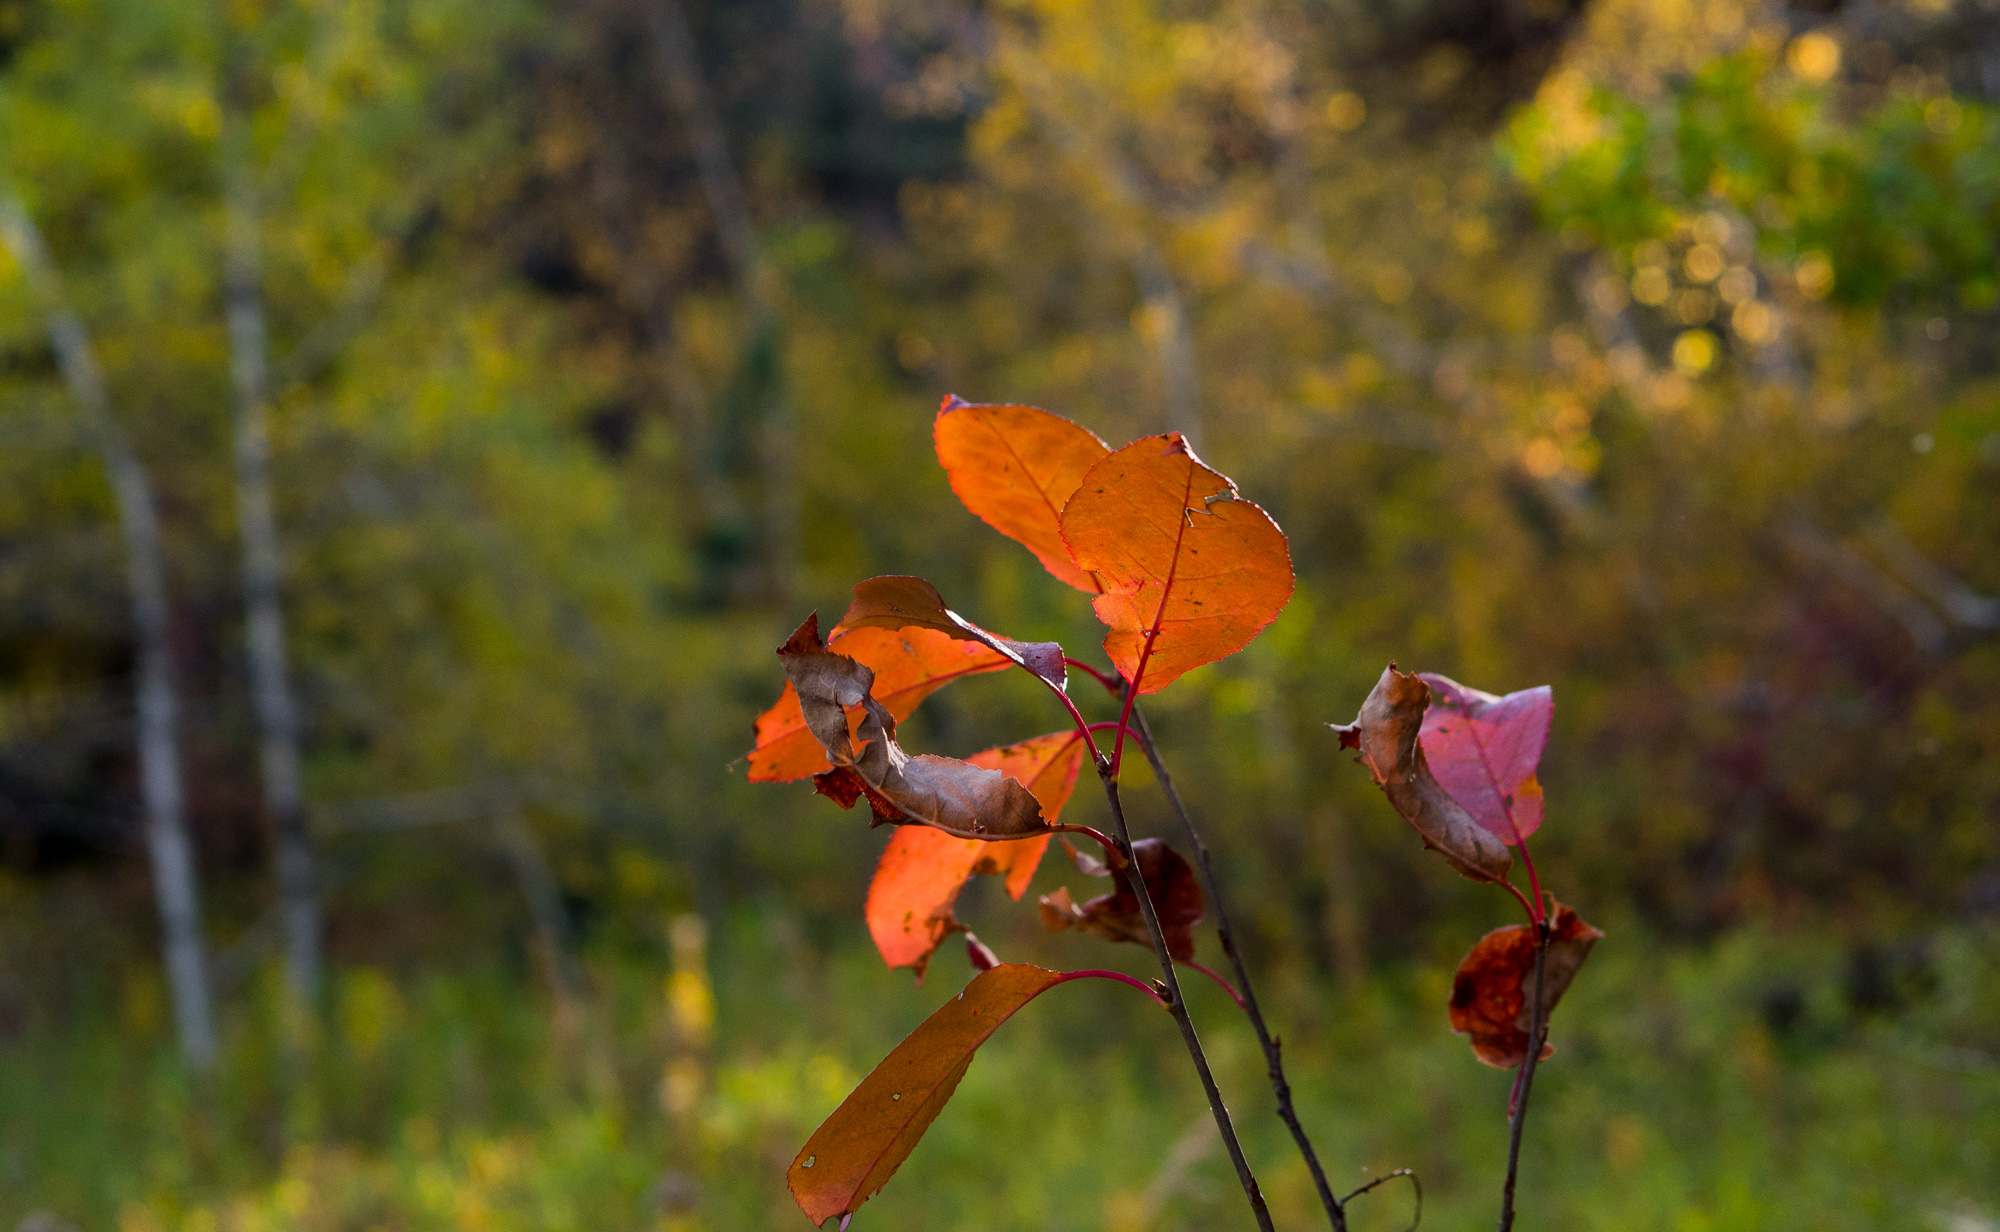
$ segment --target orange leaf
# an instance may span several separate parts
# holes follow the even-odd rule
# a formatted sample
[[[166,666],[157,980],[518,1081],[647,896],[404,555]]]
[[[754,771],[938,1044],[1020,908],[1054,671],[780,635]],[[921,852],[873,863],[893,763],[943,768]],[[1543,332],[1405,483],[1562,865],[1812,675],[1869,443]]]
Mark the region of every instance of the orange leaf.
[[[1021,784],[996,771],[956,759],[926,754],[909,755],[896,742],[896,720],[872,695],[873,671],[850,657],[826,649],[814,613],[776,651],[798,698],[805,723],[833,768],[814,776],[815,789],[847,807],[866,796],[877,823],[930,825],[963,838],[996,841],[1049,832],[1036,798]],[[866,712],[857,727],[848,713],[857,705]]]
[[[1415,674],[1401,672],[1391,662],[1361,706],[1354,724],[1330,726],[1338,733],[1342,747],[1359,749],[1360,759],[1397,810],[1425,839],[1426,845],[1438,851],[1467,878],[1483,881],[1504,881],[1513,861],[1506,844],[1477,820],[1434,778],[1420,743],[1420,732],[1431,698],[1431,687]]]
[[[1525,1061],[1530,1042],[1535,930],[1527,924],[1495,929],[1479,941],[1458,967],[1449,1012],[1453,1031],[1471,1037],[1471,1044],[1480,1061],[1497,1068],[1513,1068]],[[1544,1024],[1603,932],[1586,923],[1570,908],[1552,900],[1551,937],[1543,974],[1543,1018]],[[1549,1056],[1554,1047],[1545,1045],[1541,1057]]]
[[[901,1042],[816,1130],[788,1170],[787,1181],[796,1201],[815,1225],[853,1212],[889,1180],[951,1097],[978,1049],[1001,1023],[1037,995],[1073,976],[1025,964],[1003,964],[984,971]]]
[[[1259,506],[1239,498],[1233,481],[1202,464],[1178,434],[1144,437],[1096,462],[1062,513],[1061,528],[1076,564],[1095,573],[1105,589],[1092,603],[1099,619],[1111,629],[1103,645],[1118,671],[1143,694],[1158,692],[1187,671],[1239,651],[1279,614],[1292,594],[1294,579],[1284,534]]]
[[[926,826],[898,827],[880,858],[867,898],[866,917],[872,937],[889,968],[913,967],[920,982],[931,953],[959,926],[952,912],[963,883],[977,873],[1004,875],[1007,892],[1017,901],[1025,891],[1047,846],[1048,834],[1000,843],[961,839]],[[1053,824],[1073,791],[1085,747],[1078,733],[1071,731],[1042,736],[1015,745],[986,750],[967,758],[972,764],[999,771],[1025,785],[1041,804],[1044,818]]]
[[[961,676],[1003,670],[1010,662],[995,650],[920,627],[897,631],[869,628],[837,632],[828,645],[875,671],[874,697],[899,721],[907,718],[927,696]],[[755,720],[755,746],[749,756],[749,781],[792,781],[824,771],[831,767],[820,746],[806,726],[794,687],[788,681],[777,702]],[[857,706],[850,711],[850,725],[858,725],[864,712]]]
[[[1005,535],[1027,546],[1056,578],[1093,595],[1103,589],[1094,576],[1073,561],[1060,529],[1061,512],[1087,470],[1110,451],[1096,435],[1063,417],[1029,406],[967,403],[948,396],[934,424],[935,449],[955,493],[971,512]]]

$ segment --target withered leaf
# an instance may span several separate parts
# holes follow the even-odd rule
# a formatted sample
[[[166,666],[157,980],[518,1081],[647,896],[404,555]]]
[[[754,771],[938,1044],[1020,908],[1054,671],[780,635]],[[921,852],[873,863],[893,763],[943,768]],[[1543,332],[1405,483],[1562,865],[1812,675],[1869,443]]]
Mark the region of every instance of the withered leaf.
[[[1170,956],[1179,961],[1192,961],[1196,952],[1193,925],[1203,917],[1205,907],[1201,887],[1186,859],[1161,839],[1147,838],[1133,843],[1133,855],[1154,906]],[[1039,900],[1043,922],[1051,932],[1074,928],[1115,942],[1127,942],[1153,948],[1138,898],[1123,875],[1118,877],[1115,892],[1075,905],[1065,886]],[[1070,854],[1079,871],[1092,876],[1113,876],[1107,863],[1069,847]]]
[[[1339,735],[1342,747],[1359,749],[1361,760],[1398,812],[1416,828],[1428,845],[1443,854],[1464,876],[1481,881],[1503,881],[1513,861],[1506,845],[1474,819],[1433,777],[1418,739],[1432,691],[1417,675],[1399,671],[1393,663],[1388,666],[1361,707],[1354,724],[1330,725]]]
[[[1442,675],[1423,673],[1420,677],[1433,689],[1419,737],[1425,760],[1441,786],[1486,829],[1505,844],[1519,845],[1540,826],[1545,800],[1536,772],[1547,743],[1553,709],[1552,689],[1545,685],[1499,697],[1461,685]]]
[[[1027,889],[1049,839],[1047,834],[1006,842],[982,842],[958,838],[927,826],[908,826],[897,828],[880,858],[869,889],[865,913],[871,936],[889,967],[912,967],[921,981],[930,954],[959,926],[952,911],[961,887],[976,873],[1001,874],[1008,893],[1018,900]],[[972,764],[1000,772],[1024,784],[1041,805],[1044,819],[1053,825],[1073,792],[1085,750],[1080,735],[1072,730],[978,753],[968,759]]]
[[[1294,578],[1284,534],[1260,506],[1240,498],[1233,481],[1203,464],[1178,433],[1144,437],[1093,464],[1062,512],[1061,530],[1077,565],[1095,574],[1105,591],[1092,602],[1097,616],[1110,629],[1103,646],[1119,672],[1143,694],[1158,692],[1187,671],[1237,652],[1278,616],[1292,595]]]
[[[976,1052],[999,1025],[1034,997],[1071,976],[1025,964],[999,964],[981,972],[958,996],[949,1001],[902,1041],[814,1132],[787,1172],[788,1184],[798,1204],[815,1225],[853,1212],[889,1180],[951,1097]]]
[[[1528,924],[1496,928],[1479,941],[1458,967],[1450,1007],[1450,1021],[1454,1032],[1468,1036],[1477,1057],[1486,1064],[1502,1069],[1518,1066],[1526,1059],[1532,1025],[1531,1009],[1536,930]],[[1544,966],[1542,1003],[1544,1024],[1603,932],[1583,921],[1572,909],[1551,899],[1551,937]],[[1551,1055],[1553,1047],[1545,1044],[1541,1057]]]
[[[835,632],[871,627],[895,630],[919,627],[984,646],[1040,677],[1058,689],[1066,689],[1067,673],[1062,646],[1052,642],[1020,642],[985,630],[947,608],[935,587],[921,577],[886,575],[865,580],[853,587],[854,599]]]
[[[1050,830],[1035,796],[1011,777],[967,762],[933,755],[908,755],[895,742],[896,719],[871,695],[873,672],[850,657],[829,651],[821,639],[816,614],[807,619],[777,652],[797,695],[805,722],[834,768],[813,777],[816,789],[848,807],[865,795],[878,822],[926,824],[962,838],[992,840],[1023,838]],[[858,705],[866,712],[851,735],[847,710]]]
[[[1030,406],[969,403],[947,396],[934,425],[935,450],[955,493],[972,513],[1030,549],[1053,576],[1092,595],[1103,590],[1094,575],[1074,563],[1060,531],[1061,512],[1089,468],[1111,451],[1101,439],[1068,419]]]
[[[870,628],[836,633],[828,647],[856,660],[876,673],[871,693],[899,722],[907,718],[926,697],[962,676],[1005,670],[1012,662],[993,649],[927,629],[915,628],[899,631]],[[749,756],[748,780],[780,782],[804,778],[830,769],[823,750],[807,727],[793,687],[788,680],[777,702],[755,720],[755,744]],[[858,705],[847,712],[851,731],[861,722],[866,712]]]

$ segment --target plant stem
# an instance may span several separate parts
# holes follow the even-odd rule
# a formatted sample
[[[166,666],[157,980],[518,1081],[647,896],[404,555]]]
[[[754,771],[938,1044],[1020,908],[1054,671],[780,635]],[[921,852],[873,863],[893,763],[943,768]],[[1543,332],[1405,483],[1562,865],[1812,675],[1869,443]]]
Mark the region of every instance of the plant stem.
[[[1134,977],[1121,972],[1099,969],[1088,969],[1063,973],[1057,983],[1078,979],[1091,978],[1107,979],[1125,984],[1138,989],[1163,1008],[1168,1008],[1166,1000],[1162,997],[1157,989]]]
[[[1235,1132],[1231,1118],[1209,1066],[1179,986],[1174,961],[1170,955],[1156,911],[1143,877],[1139,872],[1116,781],[1109,767],[1100,764],[1099,773],[1114,824],[1114,834],[1128,867],[1123,872],[1141,908],[1156,956],[1160,964],[1169,1005],[1203,1086],[1210,1108],[1261,1232],[1275,1232],[1270,1212]]]
[[[1132,730],[1190,844],[1203,889],[1215,914],[1218,938],[1236,976],[1242,1006],[1257,1035],[1267,1063],[1267,1072],[1281,1119],[1285,1122],[1311,1175],[1334,1232],[1346,1232],[1343,1202],[1335,1197],[1315,1151],[1293,1105],[1289,1084],[1283,1069],[1280,1041],[1271,1033],[1262,1014],[1245,965],[1236,945],[1232,926],[1215,878],[1209,854],[1164,764],[1143,714],[1132,708]]]
[[[1514,1201],[1520,1148],[1534,1074],[1544,1045],[1546,1026],[1543,998],[1546,954],[1550,935],[1549,926],[1545,920],[1537,925],[1537,944],[1534,968],[1528,1051],[1519,1074],[1519,1092],[1510,1111],[1510,1140],[1499,1227],[1499,1232],[1511,1232],[1515,1214]]]
[[[1241,1010],[1246,1007],[1243,998],[1224,976],[1203,964],[1192,960],[1181,960],[1181,965],[1202,974],[1219,986]]]

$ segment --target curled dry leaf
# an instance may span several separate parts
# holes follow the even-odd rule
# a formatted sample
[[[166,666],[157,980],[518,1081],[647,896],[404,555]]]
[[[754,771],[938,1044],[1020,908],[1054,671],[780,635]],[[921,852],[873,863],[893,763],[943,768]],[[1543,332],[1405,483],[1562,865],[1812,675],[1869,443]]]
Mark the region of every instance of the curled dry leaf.
[[[1095,573],[1105,591],[1092,602],[1099,619],[1111,629],[1103,644],[1117,670],[1143,694],[1159,691],[1186,672],[1240,650],[1279,614],[1292,594],[1294,579],[1284,534],[1260,507],[1239,497],[1232,481],[1203,464],[1177,434],[1143,437],[1094,464],[1062,512],[1061,529],[1077,566]]]
[[[828,646],[874,671],[872,694],[898,722],[908,718],[926,697],[962,676],[1004,670],[1011,662],[992,648],[928,629],[914,628],[901,631],[865,628],[835,634]],[[755,721],[755,744],[749,756],[749,781],[787,782],[815,775],[831,768],[820,745],[806,725],[795,689],[788,680],[778,701]],[[866,714],[858,704],[848,712],[851,733]]]
[[[1536,772],[1547,743],[1553,708],[1552,689],[1547,685],[1498,696],[1465,687],[1438,674],[1424,673],[1420,676],[1432,689],[1432,699],[1422,723],[1420,742],[1425,760],[1439,784],[1489,832],[1506,844],[1518,845],[1535,831],[1543,819],[1544,799]]]
[[[869,889],[865,913],[871,936],[888,967],[913,967],[920,981],[931,953],[959,926],[952,912],[962,886],[976,873],[1002,875],[1007,892],[1017,901],[1028,887],[1048,842],[1048,834],[1006,842],[969,841],[926,826],[904,826],[893,834],[879,861]],[[1040,803],[1044,820],[1053,825],[1073,791],[1083,759],[1084,744],[1073,729],[978,753],[967,759],[971,764],[997,771],[1023,784]]]
[[[989,648],[1038,676],[1058,690],[1066,689],[1066,668],[1061,645],[1051,642],[1020,642],[986,631],[947,608],[935,587],[921,577],[888,575],[868,579],[853,586],[854,598],[835,633],[871,627],[893,630],[913,628],[926,629]]]
[[[787,1181],[796,1201],[815,1225],[853,1212],[889,1180],[951,1097],[978,1049],[1000,1024],[1037,995],[1073,976],[1023,964],[1000,964],[984,971],[901,1042],[816,1130],[788,1170]]]
[[[1526,1060],[1532,1025],[1531,1008],[1536,931],[1528,924],[1496,928],[1479,941],[1458,967],[1450,1007],[1452,1030],[1468,1037],[1479,1060],[1497,1068],[1513,1068]],[[1544,967],[1542,1009],[1544,1024],[1603,932],[1583,921],[1572,909],[1551,899],[1551,936]],[[1541,1055],[1546,1058],[1554,1049],[1545,1044]]]
[[[1438,783],[1428,767],[1419,737],[1432,690],[1415,674],[1400,672],[1392,662],[1364,702],[1353,725],[1332,725],[1343,747],[1359,749],[1360,759],[1397,810],[1418,830],[1428,845],[1443,854],[1464,876],[1481,881],[1503,881],[1513,861],[1506,845],[1485,828]]]
[[[1205,913],[1201,888],[1187,860],[1161,839],[1147,838],[1133,843],[1133,854],[1153,903],[1171,957],[1179,961],[1192,961],[1196,952],[1193,926]],[[1076,905],[1065,887],[1039,899],[1044,925],[1053,932],[1072,928],[1113,941],[1128,942],[1153,948],[1138,898],[1124,877],[1119,878],[1114,892]],[[1113,871],[1102,861],[1069,847],[1071,857],[1081,873],[1107,878]]]
[[[1060,530],[1061,512],[1088,469],[1111,451],[1101,439],[1072,421],[1037,408],[1017,405],[973,404],[948,396],[933,426],[937,454],[954,491],[966,508],[997,530],[1029,548],[1053,576],[1092,595],[1103,589],[1094,575],[1073,562]]]
[[[849,808],[865,795],[878,822],[926,824],[962,838],[993,840],[1021,838],[1049,831],[1036,798],[1018,782],[997,771],[955,759],[906,753],[894,742],[896,720],[870,693],[874,673],[850,657],[829,651],[821,639],[816,615],[809,617],[777,651],[797,695],[806,726],[818,740],[833,768],[814,776],[815,789]],[[865,712],[859,725],[850,731],[848,710],[859,705]]]

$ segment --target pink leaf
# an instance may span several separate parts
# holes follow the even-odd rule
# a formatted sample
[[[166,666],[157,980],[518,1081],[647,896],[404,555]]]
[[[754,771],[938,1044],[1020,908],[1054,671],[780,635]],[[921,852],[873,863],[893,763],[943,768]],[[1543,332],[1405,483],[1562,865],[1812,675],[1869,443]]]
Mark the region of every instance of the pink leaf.
[[[1433,688],[1432,702],[1423,719],[1419,738],[1422,751],[1434,778],[1483,828],[1508,845],[1518,845],[1538,828],[1543,818],[1543,793],[1536,774],[1548,738],[1553,708],[1552,689],[1544,685],[1499,697],[1469,688],[1440,675],[1425,673],[1421,678]]]

